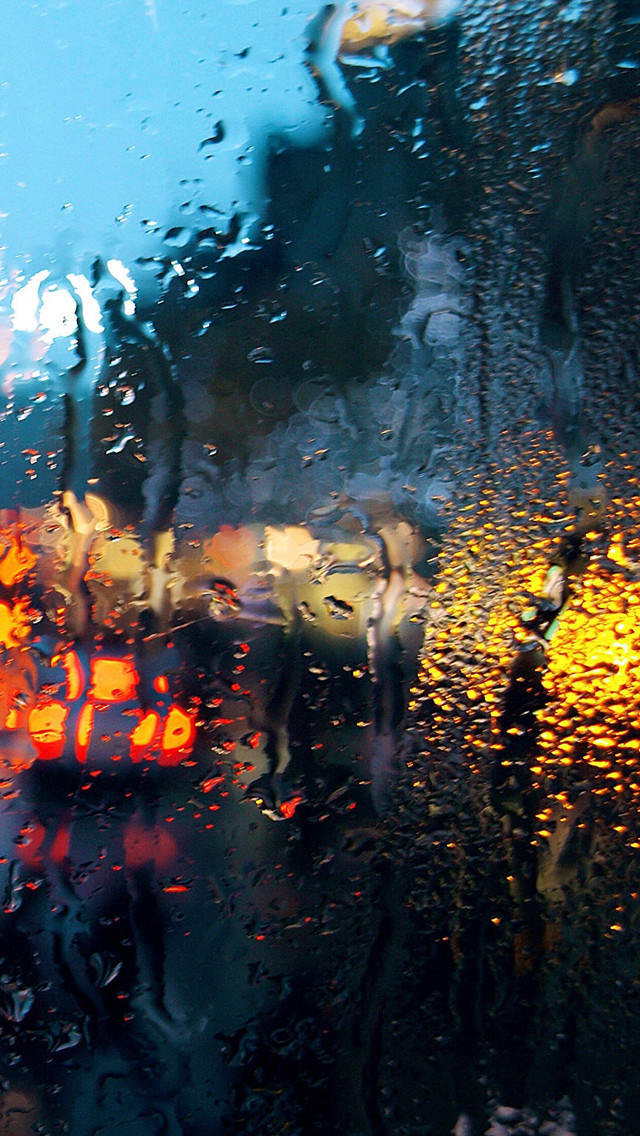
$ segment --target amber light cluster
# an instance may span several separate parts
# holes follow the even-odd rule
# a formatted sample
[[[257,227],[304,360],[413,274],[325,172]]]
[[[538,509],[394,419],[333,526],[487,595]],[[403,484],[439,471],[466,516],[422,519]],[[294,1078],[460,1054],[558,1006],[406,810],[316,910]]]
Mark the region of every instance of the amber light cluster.
[[[422,664],[409,709],[420,719],[428,709],[427,744],[442,746],[442,734],[455,738],[474,770],[481,754],[501,747],[499,719],[505,689],[522,625],[521,616],[530,596],[540,595],[554,543],[570,521],[566,489],[568,472],[549,435],[532,432],[529,438],[524,431],[517,455],[506,431],[496,452],[496,464],[490,471],[461,470],[458,475],[467,488],[448,505],[448,524],[424,642]]]
[[[615,535],[609,544],[606,556],[591,561],[582,579],[576,582],[571,603],[563,615],[554,639],[543,681],[550,698],[539,714],[540,727],[537,775],[557,766],[576,766],[597,784],[593,791],[600,795],[615,793],[624,798],[640,794],[640,771],[638,764],[640,745],[640,674],[638,670],[640,659],[640,579],[634,579],[634,564],[622,535]]]
[[[138,691],[140,680],[132,655],[95,654],[83,665],[77,652],[69,647],[50,660],[51,679],[58,673],[64,676],[62,682],[49,681],[38,690],[39,681],[31,643],[32,624],[37,613],[32,609],[28,591],[33,569],[37,567],[37,556],[26,543],[19,525],[0,531],[0,645],[3,649],[3,663],[0,678],[0,722],[6,741],[13,736],[17,744],[4,746],[14,767],[28,766],[34,759],[50,761],[72,754],[79,764],[103,764],[105,753],[118,762],[125,756],[132,762],[156,761],[159,766],[176,766],[191,755],[195,740],[194,715],[170,699],[169,680],[161,673],[153,681],[156,703],[142,708]],[[113,752],[108,753],[107,740]]]
[[[535,597],[541,597],[547,572],[561,540],[573,527],[568,470],[548,437],[529,454],[523,494],[517,504],[505,486],[517,468],[507,464],[490,478],[477,474],[466,504],[455,501],[432,606],[432,623],[426,634],[421,670],[410,707],[422,723],[427,751],[445,753],[444,738],[455,741],[469,768],[477,772],[506,751],[501,717],[515,655],[532,643],[522,616]],[[586,534],[586,554],[580,569],[570,575],[570,595],[542,655],[540,706],[536,710],[537,728],[527,758],[542,803],[536,836],[548,839],[558,803],[571,810],[571,798],[586,787],[614,807],[614,826],[637,849],[633,802],[640,792],[640,670],[640,539],[635,536],[640,499],[631,496],[610,501],[604,530]],[[543,462],[547,466],[546,489],[535,477]],[[522,734],[525,728],[516,722],[509,731]]]
[[[174,766],[190,755],[194,746],[195,730],[193,716],[174,702],[165,707],[163,699],[158,702],[159,709],[140,709],[137,691],[140,679],[131,656],[121,657],[97,656],[90,660],[90,680],[84,699],[85,679],[82,665],[75,651],[69,651],[58,660],[65,669],[67,677],[64,701],[41,694],[28,715],[28,730],[39,760],[49,760],[63,757],[67,743],[67,720],[70,714],[75,718],[73,747],[76,759],[82,765],[86,764],[93,748],[97,755],[104,753],[105,739],[112,730],[107,711],[114,706],[135,725],[126,734],[130,760],[135,763],[156,760],[160,766]],[[154,683],[155,691],[162,696],[168,692],[168,681],[165,675],[158,675]],[[124,755],[119,744],[113,758],[119,761]]]
[[[37,683],[36,665],[29,650],[29,642],[34,615],[26,586],[37,557],[25,543],[22,528],[17,524],[7,529],[0,529],[0,644],[2,666],[0,672],[0,724],[8,730],[17,730],[28,706],[32,703]],[[15,767],[29,764],[32,756],[19,746],[16,750],[11,747],[3,747],[2,758]]]
[[[12,594],[15,588],[22,583],[36,563],[36,556],[23,542],[21,530],[16,526],[13,530],[5,531],[0,530],[0,583],[7,599],[0,600],[0,645],[7,650],[19,649],[28,636],[31,628],[30,605],[26,596],[16,597]],[[7,602],[9,595],[13,596],[11,602]]]

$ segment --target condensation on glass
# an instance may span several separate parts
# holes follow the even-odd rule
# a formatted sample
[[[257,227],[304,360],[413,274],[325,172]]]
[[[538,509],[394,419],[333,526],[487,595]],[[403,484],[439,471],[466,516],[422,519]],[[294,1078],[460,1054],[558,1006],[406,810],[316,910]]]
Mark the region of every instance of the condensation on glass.
[[[216,0],[31,0],[14,6],[0,45],[0,789],[0,1131],[11,1136],[209,1136],[213,1134],[391,1136],[628,1136],[640,1127],[638,1096],[640,577],[638,219],[640,8],[637,0],[510,0]]]

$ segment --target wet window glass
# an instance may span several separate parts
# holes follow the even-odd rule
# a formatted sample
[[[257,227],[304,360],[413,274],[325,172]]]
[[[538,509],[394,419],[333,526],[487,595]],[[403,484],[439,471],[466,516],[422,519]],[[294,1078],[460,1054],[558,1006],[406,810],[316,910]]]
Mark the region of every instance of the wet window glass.
[[[0,1131],[8,1136],[326,1136],[628,1136],[640,1130],[637,1084],[640,942],[640,366],[638,288],[640,97],[639,0],[213,0],[17,0],[4,22],[0,57]]]

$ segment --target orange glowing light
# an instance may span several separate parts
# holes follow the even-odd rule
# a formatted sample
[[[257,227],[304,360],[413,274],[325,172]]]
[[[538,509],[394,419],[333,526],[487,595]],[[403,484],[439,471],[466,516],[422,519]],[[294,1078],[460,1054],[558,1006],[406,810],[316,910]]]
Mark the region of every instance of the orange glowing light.
[[[84,688],[84,673],[77,654],[75,651],[71,651],[64,655],[61,661],[67,676],[66,689],[66,698],[69,700],[75,700],[79,698]]]
[[[30,630],[29,607],[27,600],[22,600],[11,606],[4,602],[0,602],[0,645],[10,649],[19,647],[28,635]]]
[[[156,692],[162,694],[167,693],[169,689],[169,685],[167,677],[164,675],[158,675],[155,679],[153,685]]]
[[[8,730],[14,730],[18,728],[20,724],[20,716],[16,707],[12,706],[7,713],[4,724],[4,728]]]
[[[118,658],[100,657],[91,660],[91,684],[88,696],[100,702],[122,702],[135,699],[139,677],[134,666],[132,657]]]
[[[16,536],[11,534],[9,547],[0,561],[0,582],[6,587],[11,587],[20,582],[36,563],[36,557],[34,553],[23,545]]]
[[[382,45],[392,44],[416,35],[426,27],[439,25],[447,22],[458,5],[452,0],[379,0],[359,0],[341,29],[340,52],[350,54]]]
[[[219,776],[206,778],[202,783],[202,788],[203,792],[208,793],[214,788],[224,783],[225,779],[224,774]]]
[[[301,803],[303,798],[300,796],[297,796],[285,801],[280,804],[280,812],[286,819],[290,819],[294,814],[298,805]]]
[[[191,753],[195,736],[195,727],[192,717],[177,705],[171,705],[165,721],[161,744],[161,752],[158,763],[164,766],[177,765],[183,758]]]
[[[93,725],[94,713],[94,708],[91,703],[87,702],[81,708],[76,728],[75,749],[76,758],[80,764],[85,764],[89,747]]]
[[[130,734],[131,752],[131,760],[136,763],[142,760],[146,752],[152,745],[159,731],[160,718],[156,711],[147,711],[141,718]]]
[[[41,760],[47,760],[56,759],[62,756],[65,739],[65,723],[69,712],[67,707],[62,703],[54,700],[48,700],[37,704],[31,709],[28,719],[28,729],[38,756]]]

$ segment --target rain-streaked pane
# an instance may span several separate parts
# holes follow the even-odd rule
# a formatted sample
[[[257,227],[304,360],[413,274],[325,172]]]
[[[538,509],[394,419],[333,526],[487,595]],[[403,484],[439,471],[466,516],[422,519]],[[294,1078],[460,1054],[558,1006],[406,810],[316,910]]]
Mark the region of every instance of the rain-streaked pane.
[[[12,1136],[276,1136],[630,1136],[639,1129],[640,803],[640,476],[638,240],[639,0],[510,0],[184,0],[26,0],[10,7],[0,49],[0,1131]]]

